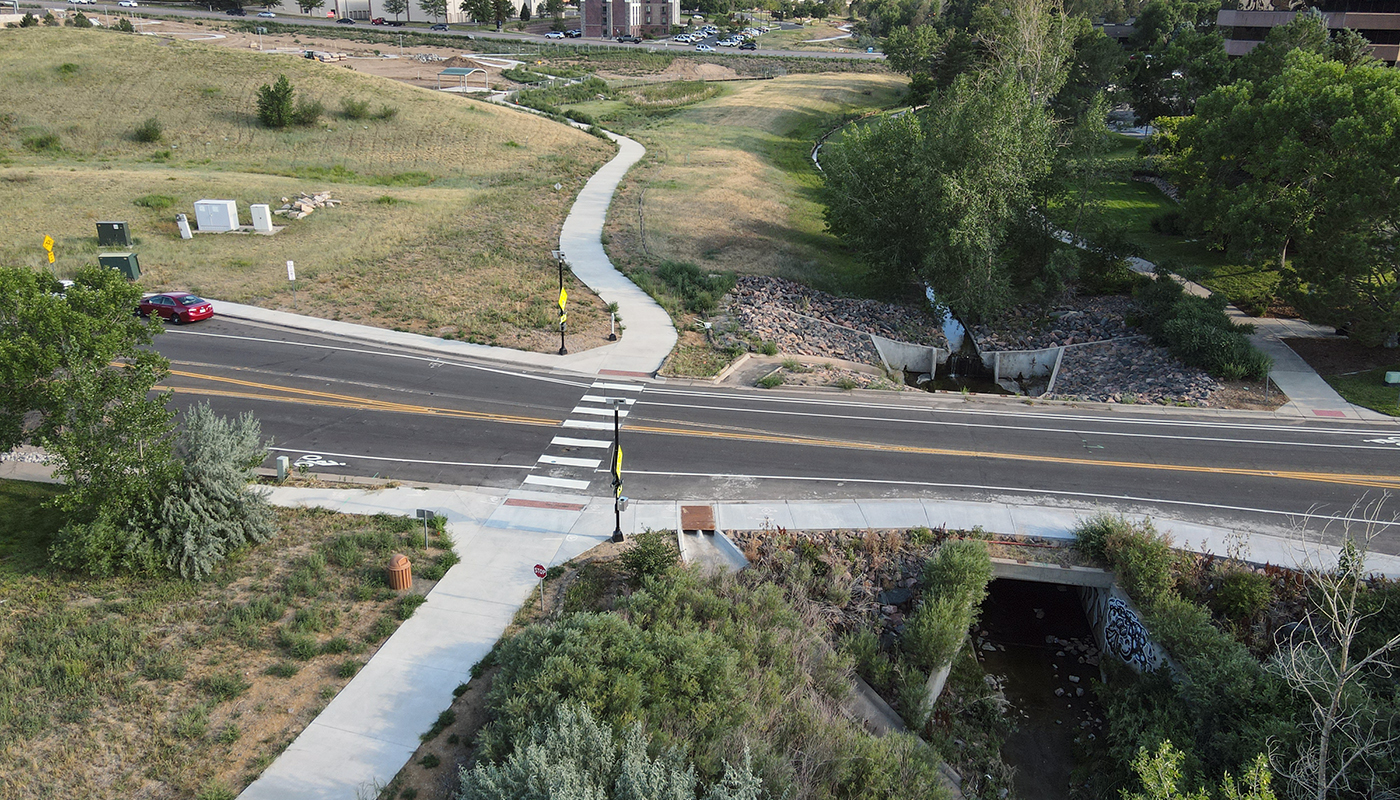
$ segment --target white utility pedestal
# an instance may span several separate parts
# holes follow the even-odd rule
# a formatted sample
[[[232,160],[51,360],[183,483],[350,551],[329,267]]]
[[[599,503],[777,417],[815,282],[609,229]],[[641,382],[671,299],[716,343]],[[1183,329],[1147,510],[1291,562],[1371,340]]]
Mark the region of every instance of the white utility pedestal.
[[[192,239],[192,232],[187,218],[185,214],[176,214],[176,221],[179,232],[182,239],[187,240]]]
[[[197,229],[201,232],[225,232],[237,230],[239,226],[238,214],[235,200],[212,200],[206,199],[195,202],[195,206]]]
[[[266,204],[254,204],[250,206],[253,227],[257,232],[270,233],[273,229],[270,206]]]

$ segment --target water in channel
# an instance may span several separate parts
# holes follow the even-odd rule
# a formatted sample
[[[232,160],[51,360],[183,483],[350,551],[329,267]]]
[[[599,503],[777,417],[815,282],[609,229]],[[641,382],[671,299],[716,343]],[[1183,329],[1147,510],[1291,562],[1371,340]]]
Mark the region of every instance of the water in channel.
[[[1070,795],[1077,738],[1101,735],[1102,712],[1092,698],[1090,680],[1099,678],[1098,654],[1076,587],[1005,579],[993,580],[973,636],[977,654],[988,677],[999,685],[1007,701],[1005,710],[1017,727],[1002,746],[1002,758],[1016,770],[1013,797],[1022,800],[1066,800]]]

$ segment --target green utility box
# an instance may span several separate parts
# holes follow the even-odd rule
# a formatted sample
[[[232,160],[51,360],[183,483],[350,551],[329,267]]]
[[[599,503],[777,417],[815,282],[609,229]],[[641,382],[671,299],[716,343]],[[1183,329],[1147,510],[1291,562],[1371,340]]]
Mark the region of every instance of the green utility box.
[[[122,252],[120,253],[103,253],[98,256],[99,263],[102,267],[120,270],[129,280],[136,281],[141,275],[137,255],[131,252]]]
[[[99,247],[132,247],[132,241],[127,222],[121,222],[105,221],[96,223],[98,243]]]

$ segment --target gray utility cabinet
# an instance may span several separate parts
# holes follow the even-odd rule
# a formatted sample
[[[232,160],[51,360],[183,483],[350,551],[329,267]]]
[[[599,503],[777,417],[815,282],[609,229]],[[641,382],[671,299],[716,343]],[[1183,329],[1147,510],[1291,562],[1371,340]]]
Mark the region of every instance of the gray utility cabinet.
[[[104,221],[96,223],[98,243],[99,247],[132,247],[132,241],[127,222]]]

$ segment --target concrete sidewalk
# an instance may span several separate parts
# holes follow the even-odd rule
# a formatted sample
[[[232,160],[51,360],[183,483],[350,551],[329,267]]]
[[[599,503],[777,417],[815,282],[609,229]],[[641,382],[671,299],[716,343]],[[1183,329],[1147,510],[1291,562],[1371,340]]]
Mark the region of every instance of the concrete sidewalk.
[[[562,356],[476,344],[313,317],[216,300],[217,315],[372,343],[414,348],[448,356],[474,358],[589,374],[623,374],[635,377],[651,376],[659,369],[678,339],[668,314],[654,300],[614,268],[602,247],[601,236],[612,196],[627,171],[646,153],[644,147],[629,138],[609,134],[619,145],[619,153],[590,178],[574,202],[561,230],[560,247],[576,276],[607,303],[617,303],[619,317],[627,329],[618,342]]]
[[[410,514],[426,507],[444,515],[463,562],[450,569],[422,607],[388,639],[368,664],[241,797],[247,800],[347,800],[388,782],[417,750],[419,736],[451,702],[453,688],[469,679],[470,667],[489,651],[536,584],[531,566],[560,564],[610,538],[614,524],[611,498],[574,498],[578,503],[562,504],[558,495],[481,489],[431,490],[414,489],[346,490],[274,488],[271,501],[288,506],[320,506],[346,513]],[[720,530],[798,530],[937,527],[984,530],[988,534],[1068,539],[1077,523],[1095,510],[1003,502],[980,503],[917,499],[858,499],[824,502],[766,501],[754,502],[635,501],[621,519],[624,533],[679,528],[682,505],[712,505]],[[1335,564],[1337,549],[1294,538],[1282,530],[1243,534],[1244,558],[1292,567],[1306,563]],[[1242,538],[1238,530],[1158,517],[1153,522],[1184,548],[1224,554]],[[1392,577],[1400,576],[1400,556],[1371,554],[1370,570]]]

